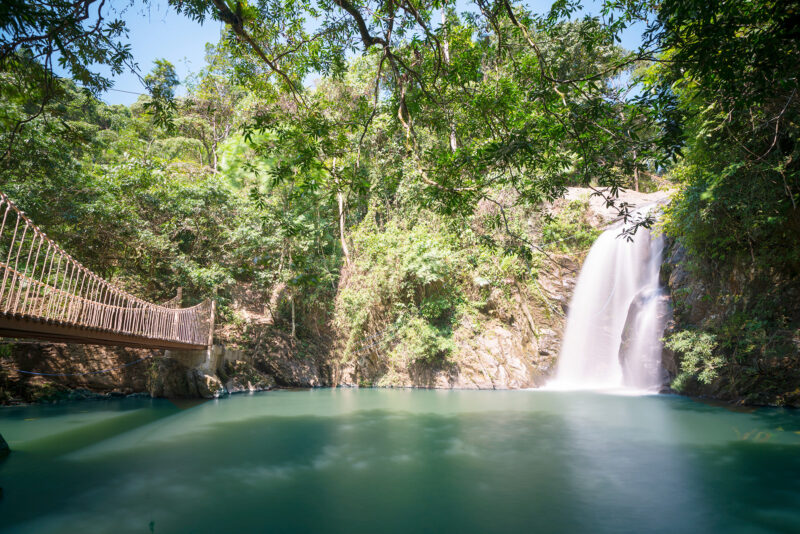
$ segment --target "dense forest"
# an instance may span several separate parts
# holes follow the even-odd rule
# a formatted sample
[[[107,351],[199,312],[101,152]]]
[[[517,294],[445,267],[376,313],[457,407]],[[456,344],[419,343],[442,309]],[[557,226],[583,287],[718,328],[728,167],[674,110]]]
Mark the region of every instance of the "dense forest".
[[[455,352],[457,330],[467,323],[476,331],[487,308],[501,309],[520,295],[539,295],[538,275],[567,253],[582,254],[600,232],[585,219],[586,199],[575,200],[555,214],[549,209],[572,187],[587,188],[626,219],[632,212],[621,191],[676,190],[661,219],[644,218],[630,228],[656,226],[680,252],[694,283],[672,293],[676,318],[665,343],[680,359],[672,387],[692,393],[711,387],[715,395],[781,403],[800,386],[800,173],[798,78],[800,71],[800,2],[765,0],[607,0],[601,3],[556,0],[548,12],[538,13],[512,0],[479,0],[466,4],[435,0],[169,1],[174,10],[197,21],[216,20],[226,23],[219,42],[207,45],[206,66],[183,81],[168,60],[158,60],[141,78],[147,90],[132,107],[107,105],[97,97],[112,81],[94,71],[99,63],[118,73],[135,63],[124,41],[126,28],[101,1],[57,0],[40,3],[11,0],[0,11],[0,188],[58,243],[93,270],[145,298],[165,302],[181,286],[186,306],[214,296],[220,309],[220,334],[235,343],[247,343],[259,314],[301,354],[320,350],[346,362],[377,337],[388,368],[382,383],[391,385],[395,362],[442,363]],[[641,46],[631,51],[619,45],[623,31],[641,32]],[[185,96],[175,96],[180,82],[188,88]],[[54,64],[69,77],[54,75]]]

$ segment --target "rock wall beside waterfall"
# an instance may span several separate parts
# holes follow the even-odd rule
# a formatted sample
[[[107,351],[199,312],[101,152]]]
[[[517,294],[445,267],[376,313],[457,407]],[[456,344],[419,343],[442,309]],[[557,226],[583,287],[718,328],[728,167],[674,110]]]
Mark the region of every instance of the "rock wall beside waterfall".
[[[673,311],[673,316],[664,334],[669,339],[681,334],[684,341],[676,351],[665,348],[662,359],[680,393],[744,404],[789,406],[800,407],[800,283],[756,273],[749,265],[727,265],[722,269],[713,268],[692,257],[678,240],[670,240],[661,272],[662,280],[668,291]]]
[[[339,365],[335,384],[348,386],[365,385],[407,387],[482,389],[515,389],[541,386],[551,374],[559,351],[565,316],[565,311],[580,264],[567,255],[560,255],[557,260],[540,273],[541,294],[533,294],[513,280],[508,280],[507,294],[498,290],[492,294],[482,311],[478,322],[459,324],[454,336],[455,349],[445,362],[405,364],[399,361],[392,370],[387,368],[378,351],[368,351],[356,360]]]

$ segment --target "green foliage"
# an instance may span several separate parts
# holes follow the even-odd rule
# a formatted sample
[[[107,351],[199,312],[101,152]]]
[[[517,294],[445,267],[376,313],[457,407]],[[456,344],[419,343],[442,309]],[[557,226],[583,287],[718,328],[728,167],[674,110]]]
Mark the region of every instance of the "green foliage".
[[[668,234],[679,238],[695,256],[706,259],[717,269],[735,263],[755,261],[759,269],[769,270],[775,268],[785,273],[797,272],[800,265],[800,217],[782,185],[780,173],[755,169],[747,164],[725,162],[717,160],[717,155],[699,153],[704,149],[697,148],[690,157],[673,170],[672,177],[684,186],[665,210],[665,229]],[[798,179],[796,172],[793,181]]]
[[[792,332],[797,332],[798,302],[796,296],[800,283],[800,150],[797,140],[800,131],[797,70],[800,60],[794,17],[800,7],[798,2],[785,2],[779,8],[770,0],[739,2],[705,2],[698,0],[668,0],[660,4],[661,35],[668,61],[653,69],[654,85],[673,93],[685,143],[682,155],[669,173],[680,189],[665,211],[664,230],[688,249],[693,275],[703,281],[706,301],[713,310],[700,326],[706,334],[683,333],[674,342],[686,355],[678,385],[688,376],[696,376],[706,384],[717,378],[737,396],[751,389],[783,391],[764,372],[780,362],[789,377],[798,350],[791,343]],[[686,315],[690,310],[678,300],[676,311]]]
[[[795,0],[787,0],[778,4],[772,0],[751,0],[740,2],[693,0],[665,0],[660,2],[658,11],[661,46],[670,51],[670,61],[666,63],[662,81],[691,87],[704,106],[718,107],[723,113],[730,111],[764,110],[777,104],[779,110],[786,102],[785,98],[774,102],[771,97],[790,94],[798,82],[795,75],[799,53],[796,40],[796,17],[800,9],[800,3]],[[753,117],[733,117],[729,119],[719,116],[717,121],[733,120],[742,123],[751,121]],[[735,132],[725,132],[729,136]]]
[[[192,139],[170,133],[152,123],[146,116],[119,106],[108,106],[79,90],[70,81],[63,81],[41,115],[26,123],[18,132],[21,142],[14,144],[0,170],[2,187],[53,239],[93,270],[119,282],[138,295],[155,301],[171,299],[177,287],[184,287],[185,304],[192,304],[217,292],[223,317],[231,314],[229,291],[235,284],[252,282],[260,269],[241,252],[257,250],[267,240],[243,229],[259,226],[259,217],[248,198],[228,189],[225,178],[207,171]],[[11,123],[24,118],[25,109],[36,104],[32,96],[2,90],[0,116]],[[9,131],[0,134],[2,141],[9,141]],[[0,77],[0,85],[8,80]]]
[[[438,358],[447,357],[456,347],[455,343],[452,338],[452,333],[449,329],[438,327],[432,324],[428,318],[413,316],[407,319],[403,318],[398,319],[399,326],[394,337],[394,343],[389,354],[389,360],[409,360],[415,362],[433,362]]]
[[[269,307],[277,327],[322,338],[332,325],[345,335],[345,357],[357,357],[374,336],[389,361],[443,362],[454,350],[454,330],[499,292],[509,298],[512,285],[534,282],[544,256],[535,249],[571,253],[587,249],[598,235],[585,218],[586,201],[572,201],[553,217],[541,216],[541,209],[576,184],[604,188],[610,198],[639,174],[642,184],[654,184],[666,166],[680,190],[665,215],[665,231],[688,247],[699,273],[716,284],[709,300],[728,307],[712,324],[674,335],[668,343],[685,356],[678,387],[692,377],[709,384],[735,364],[749,367],[786,349],[781,332],[793,330],[798,306],[781,303],[780,294],[798,287],[800,268],[800,100],[798,94],[797,2],[677,0],[603,1],[599,16],[581,15],[581,2],[558,1],[543,15],[514,2],[481,3],[479,11],[431,0],[407,4],[262,0],[256,3],[170,0],[171,7],[195,20],[216,19],[226,24],[220,43],[207,49],[207,65],[189,80],[186,98],[174,96],[178,81],[171,63],[161,59],[143,80],[151,94],[129,107],[107,106],[91,95],[109,84],[91,69],[103,63],[117,74],[130,59],[122,21],[107,21],[100,10],[75,10],[76,2],[27,3],[11,0],[0,12],[0,184],[51,236],[90,267],[147,299],[166,299],[183,286],[187,305],[216,292],[224,319],[235,324],[235,290],[246,287],[254,307]],[[642,47],[632,52],[619,47],[620,35],[634,23],[645,28]],[[56,80],[51,71],[57,56],[74,80]]]
[[[542,226],[541,233],[541,243],[549,249],[563,252],[578,251],[588,249],[600,234],[602,231],[592,226],[587,219],[588,200],[572,200],[553,217],[548,217]]]
[[[724,358],[716,352],[717,345],[716,336],[706,332],[685,330],[673,334],[665,340],[665,346],[681,355],[681,371],[671,385],[677,391],[682,391],[686,388],[688,380],[695,378],[704,384],[710,384],[717,378],[720,369],[724,363]]]
[[[593,184],[607,187],[610,198],[630,183],[633,169],[654,173],[663,155],[656,150],[660,133],[648,100],[636,97],[640,78],[633,68],[656,50],[655,40],[648,39],[640,51],[626,51],[616,44],[629,24],[652,23],[651,2],[603,2],[602,16],[580,15],[581,2],[557,2],[547,15],[537,15],[520,3],[503,2],[477,10],[425,0],[411,7],[384,1],[370,7],[357,2],[263,2],[248,4],[194,0],[169,2],[178,11],[200,22],[211,17],[226,24],[222,45],[230,54],[236,80],[258,95],[261,102],[245,131],[277,133],[270,154],[278,156],[273,173],[276,180],[316,179],[334,182],[338,190],[403,192],[407,198],[446,213],[472,214],[482,199],[490,199],[498,190],[515,189],[520,202],[532,207],[561,196],[568,184]],[[326,77],[312,90],[308,88],[308,76],[320,72]]]
[[[174,124],[172,117],[177,108],[175,101],[175,89],[180,83],[173,65],[165,59],[157,59],[154,63],[154,68],[144,79],[144,84],[152,99],[144,103],[144,109],[151,114],[156,125],[171,129]]]
[[[785,275],[796,275],[800,270],[800,148],[796,140],[800,131],[797,69],[800,63],[792,12],[800,9],[799,2],[787,2],[779,10],[771,0],[740,2],[708,2],[697,0],[672,0],[661,3],[662,39],[670,60],[657,69],[659,84],[670,86],[679,99],[679,109],[685,117],[684,130],[687,141],[684,157],[671,174],[682,188],[667,212],[666,229],[669,234],[679,237],[695,256],[711,260],[717,268],[724,263],[755,262],[758,271],[776,270]]]
[[[132,59],[129,46],[120,40],[126,33],[125,23],[118,19],[107,19],[109,7],[102,1],[97,6],[97,0],[53,0],[46,2],[31,2],[24,0],[6,0],[0,10],[0,69],[17,73],[17,81],[25,83],[32,82],[31,87],[36,92],[30,96],[34,99],[44,97],[50,84],[39,84],[47,78],[53,79],[52,69],[55,63],[68,72],[72,79],[93,91],[101,91],[111,86],[110,80],[94,71],[100,65],[106,65],[112,74],[118,74]],[[26,71],[24,62],[18,62],[19,54],[32,58],[47,70],[48,76],[41,76],[37,73]]]
[[[454,347],[452,340],[452,329],[459,319],[459,312],[465,299],[461,286],[465,270],[464,255],[459,252],[458,241],[435,217],[427,217],[412,224],[393,219],[383,228],[379,229],[368,219],[352,234],[357,254],[347,285],[341,290],[337,299],[336,322],[347,335],[345,356],[353,355],[362,348],[362,339],[379,332],[383,350],[388,350],[390,359],[406,361],[432,361],[447,356]]]

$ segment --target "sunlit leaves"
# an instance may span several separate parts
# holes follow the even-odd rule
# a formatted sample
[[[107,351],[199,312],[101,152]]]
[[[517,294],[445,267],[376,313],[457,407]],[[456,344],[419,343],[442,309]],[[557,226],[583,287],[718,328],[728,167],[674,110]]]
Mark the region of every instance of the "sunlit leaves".
[[[159,59],[154,62],[154,68],[144,79],[145,86],[152,98],[144,104],[144,108],[152,115],[154,123],[158,126],[171,129],[174,123],[174,114],[177,109],[177,105],[175,101],[175,88],[180,83],[173,65],[165,59]]]

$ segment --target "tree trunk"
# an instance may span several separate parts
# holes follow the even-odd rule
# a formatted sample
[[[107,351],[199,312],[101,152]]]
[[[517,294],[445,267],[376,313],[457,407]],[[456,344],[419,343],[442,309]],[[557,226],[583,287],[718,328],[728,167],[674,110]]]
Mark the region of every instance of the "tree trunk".
[[[218,159],[217,150],[218,146],[217,123],[215,117],[212,116],[212,134],[211,145],[213,156],[213,171],[216,175],[218,172]]]
[[[294,291],[294,287],[289,286],[289,296],[291,311],[291,336],[294,340],[296,332],[295,311]],[[292,264],[292,258],[291,249],[289,249],[288,254],[288,260],[290,267]]]
[[[290,294],[291,316],[291,336],[294,340],[296,333],[295,310],[295,306],[293,290]]]
[[[345,225],[345,202],[343,193],[339,190],[337,193],[339,220],[340,238],[342,249],[345,259],[345,261],[348,267],[350,266],[350,259],[349,250],[346,242]]]
[[[350,260],[349,250],[347,246],[345,229],[346,223],[346,204],[343,192],[341,188],[341,185],[335,176],[336,172],[336,159],[334,156],[333,161],[333,171],[334,179],[336,179],[337,192],[338,212],[339,221],[340,239],[342,250],[345,260],[346,265],[349,267],[351,263]]]
[[[449,139],[451,152],[456,152],[458,146],[456,133],[455,122],[451,117],[450,122],[450,130]],[[446,66],[450,66],[449,42],[445,36],[443,43],[443,58]],[[443,27],[446,23],[446,13],[445,11],[447,3],[446,2],[442,5],[441,12],[441,21]]]

